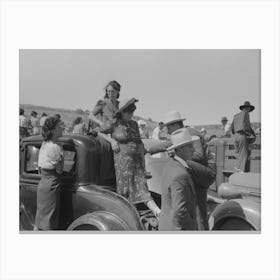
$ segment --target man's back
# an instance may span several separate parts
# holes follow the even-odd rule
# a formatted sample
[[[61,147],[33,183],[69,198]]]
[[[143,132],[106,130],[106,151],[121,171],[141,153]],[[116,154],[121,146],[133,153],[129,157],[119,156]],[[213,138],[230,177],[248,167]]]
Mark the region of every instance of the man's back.
[[[242,111],[234,115],[234,117],[232,125],[232,132],[235,133],[240,131],[245,132],[251,132],[252,128],[251,127],[249,113],[247,112]]]
[[[162,201],[160,218],[159,225],[159,230],[196,230],[196,214],[195,210],[196,206],[196,202],[195,195],[193,191],[193,183],[190,175],[185,168],[181,164],[174,160],[169,160],[165,165],[163,169],[162,188]]]

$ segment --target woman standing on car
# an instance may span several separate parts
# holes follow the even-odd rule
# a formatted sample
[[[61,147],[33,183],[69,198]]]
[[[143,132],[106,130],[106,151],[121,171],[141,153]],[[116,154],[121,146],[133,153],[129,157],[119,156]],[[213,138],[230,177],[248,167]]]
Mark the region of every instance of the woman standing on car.
[[[99,127],[104,129],[110,127],[114,120],[114,115],[118,110],[119,103],[118,99],[120,95],[121,86],[118,82],[113,80],[108,83],[105,87],[105,95],[103,100],[99,100],[91,114],[89,116],[88,128],[87,129],[89,134]],[[99,134],[97,138],[100,144],[103,156],[100,163],[100,173],[99,175],[100,179],[99,184],[101,185],[110,187],[115,184],[115,172],[114,167],[113,152],[111,147],[117,144],[115,140],[105,135]]]
[[[61,147],[57,143],[58,138],[62,136],[62,130],[60,120],[54,117],[48,117],[45,122],[42,128],[42,135],[44,140],[39,152],[38,164],[41,175],[41,179],[38,186],[37,193],[37,209],[34,230],[51,230],[58,229],[59,207],[60,195],[59,178],[63,171],[63,152]]]
[[[136,109],[135,103],[139,101],[134,98],[129,98],[120,102],[119,109],[115,115],[116,119],[109,129],[100,130],[106,133],[111,133],[112,137],[116,142],[112,147],[114,151],[114,159],[116,175],[117,188],[117,192],[128,199],[131,203],[135,204],[143,202],[158,216],[160,212],[160,210],[154,201],[148,189],[146,175],[144,153],[145,149],[139,133],[138,123],[136,121],[132,120],[133,114]]]
[[[105,95],[103,100],[99,100],[95,106],[95,107],[92,112],[92,113],[89,117],[95,124],[95,128],[97,125],[101,127],[105,125],[109,127],[112,123],[114,116],[114,114],[118,111],[119,103],[118,99],[120,95],[120,93],[121,85],[116,81],[110,81],[105,87]],[[93,126],[93,127],[90,128],[94,128],[93,124],[91,122],[90,126]]]

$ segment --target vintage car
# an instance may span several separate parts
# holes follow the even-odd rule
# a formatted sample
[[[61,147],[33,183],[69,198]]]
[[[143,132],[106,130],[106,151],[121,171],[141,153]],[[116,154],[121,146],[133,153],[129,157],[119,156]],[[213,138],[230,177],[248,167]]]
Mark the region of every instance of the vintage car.
[[[261,231],[261,198],[260,185],[261,179],[259,173],[234,173],[229,177],[228,182],[222,183],[218,188],[218,201],[215,192],[208,191],[208,203],[217,201],[218,205],[210,215],[209,220],[209,226],[211,230],[254,230]]]
[[[115,185],[114,170],[110,174],[102,172],[102,160],[112,156],[112,152],[102,148],[102,142],[96,137],[69,134],[59,138],[59,144],[63,147],[64,157],[64,168],[61,180],[61,186],[60,230],[87,230],[116,231],[125,230],[129,231],[152,230],[157,230],[158,222],[151,211],[144,204],[137,205],[137,208],[126,199],[115,192]],[[250,191],[250,186],[237,188],[241,181],[235,179],[221,185],[217,193],[210,188],[208,201],[210,230],[260,230],[260,195]],[[38,153],[43,140],[41,136],[32,136],[22,140],[20,147],[20,230],[33,230],[36,212],[37,187],[40,177],[38,170]],[[164,153],[159,156],[146,156],[146,168],[152,172],[152,179],[148,181],[148,186],[155,201],[160,207],[161,183],[161,176],[164,163],[171,159]],[[146,147],[156,144],[154,140],[147,139],[143,141]],[[248,178],[244,180],[255,187],[256,177],[253,181]],[[215,145],[215,150],[219,155],[219,145]],[[252,199],[253,195],[256,199]]]
[[[61,180],[61,196],[60,219],[59,230],[88,230],[117,231],[122,230],[135,231],[149,229],[156,229],[157,225],[157,220],[152,214],[144,205],[139,205],[138,210],[124,198],[115,192],[115,185],[114,178],[104,178],[104,173],[101,172],[100,168],[102,160],[102,149],[100,141],[94,137],[78,135],[65,135],[59,139],[59,144],[63,147],[64,159],[64,168]],[[37,187],[40,177],[38,170],[38,153],[43,140],[41,136],[32,136],[22,140],[20,147],[20,230],[33,230],[36,212]]]
[[[208,144],[210,149],[216,156],[216,162],[217,170],[216,179],[213,185],[209,187],[208,196],[208,206],[216,202],[217,205],[210,215],[209,220],[209,226],[211,230],[252,230],[261,231],[261,178],[260,174],[261,170],[261,139],[259,134],[255,141],[249,145],[249,157],[245,168],[250,172],[242,173],[237,173],[234,169],[237,159],[235,152],[234,139],[230,138],[218,139],[213,142]]]

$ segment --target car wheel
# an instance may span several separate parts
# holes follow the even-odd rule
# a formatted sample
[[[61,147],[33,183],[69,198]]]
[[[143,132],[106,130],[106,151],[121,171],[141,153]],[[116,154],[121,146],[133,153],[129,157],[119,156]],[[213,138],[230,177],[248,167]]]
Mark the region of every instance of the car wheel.
[[[126,225],[124,221],[117,216],[115,214],[103,211],[97,211],[95,212],[86,214],[80,217],[73,221],[71,225],[66,229],[69,230],[76,230],[107,231],[118,231],[129,230],[128,226]]]
[[[67,229],[68,230],[94,230],[92,231],[99,230],[104,230],[104,228],[103,226],[98,219],[97,220],[94,214],[86,214],[73,221]]]
[[[236,230],[253,231],[255,230],[249,223],[244,220],[237,218],[230,218],[225,220],[214,229],[217,230],[229,230],[227,231]]]

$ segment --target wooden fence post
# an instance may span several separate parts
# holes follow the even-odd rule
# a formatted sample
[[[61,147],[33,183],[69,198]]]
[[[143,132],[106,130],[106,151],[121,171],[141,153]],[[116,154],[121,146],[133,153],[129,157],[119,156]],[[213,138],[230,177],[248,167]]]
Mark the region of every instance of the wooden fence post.
[[[223,140],[219,139],[216,143],[216,166],[217,170],[216,175],[216,189],[218,192],[218,188],[220,184],[224,182],[224,176],[222,170],[223,172],[225,161],[225,148],[226,142]]]

